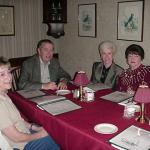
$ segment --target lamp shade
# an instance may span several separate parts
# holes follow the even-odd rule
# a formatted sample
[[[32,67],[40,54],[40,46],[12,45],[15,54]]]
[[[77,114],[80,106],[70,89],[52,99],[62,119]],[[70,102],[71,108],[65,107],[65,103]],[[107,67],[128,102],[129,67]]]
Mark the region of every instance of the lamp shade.
[[[84,86],[88,84],[89,82],[89,80],[85,72],[83,71],[79,71],[76,75],[73,82],[75,82],[73,83],[80,86]]]
[[[150,88],[148,86],[142,85],[143,86],[139,86],[139,88],[138,88],[136,93],[135,94],[134,99],[136,102],[143,103],[150,103]]]

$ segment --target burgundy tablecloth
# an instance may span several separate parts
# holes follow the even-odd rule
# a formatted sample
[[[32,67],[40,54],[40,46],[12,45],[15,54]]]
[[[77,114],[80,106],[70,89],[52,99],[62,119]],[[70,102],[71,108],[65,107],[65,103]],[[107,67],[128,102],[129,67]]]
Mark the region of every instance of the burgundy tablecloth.
[[[82,108],[74,111],[62,114],[57,116],[53,116],[44,111],[41,110],[33,103],[24,98],[15,92],[8,93],[15,104],[24,115],[32,121],[42,125],[50,134],[62,148],[62,150],[111,150],[115,149],[110,145],[109,140],[111,138],[133,124],[142,128],[144,128],[150,131],[150,126],[145,124],[141,124],[135,121],[135,118],[127,119],[123,118],[123,113],[124,107],[115,103],[98,98],[103,95],[107,94],[111,92],[110,90],[103,90],[95,93],[95,101],[89,103],[81,102],[78,100],[72,98],[72,93],[65,96],[72,100],[76,103],[83,107]],[[110,123],[115,125],[118,127],[118,131],[113,134],[101,134],[94,131],[94,126],[101,123]],[[52,93],[52,91],[47,91],[47,93]]]

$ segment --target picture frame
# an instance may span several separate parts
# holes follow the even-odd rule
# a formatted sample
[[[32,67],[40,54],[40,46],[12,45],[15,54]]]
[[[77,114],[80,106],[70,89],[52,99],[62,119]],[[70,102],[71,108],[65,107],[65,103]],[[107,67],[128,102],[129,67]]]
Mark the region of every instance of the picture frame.
[[[96,37],[96,3],[92,3],[90,4],[79,4],[78,7],[78,36],[83,37]]]
[[[6,36],[11,35],[9,36],[15,35],[15,30],[14,15],[14,6],[8,6],[0,5],[0,36]]]
[[[136,1],[130,1],[118,2],[117,9],[118,13],[117,20],[117,40],[137,41],[141,42],[142,40],[143,42],[143,33],[144,15],[144,1],[142,0],[138,0]]]

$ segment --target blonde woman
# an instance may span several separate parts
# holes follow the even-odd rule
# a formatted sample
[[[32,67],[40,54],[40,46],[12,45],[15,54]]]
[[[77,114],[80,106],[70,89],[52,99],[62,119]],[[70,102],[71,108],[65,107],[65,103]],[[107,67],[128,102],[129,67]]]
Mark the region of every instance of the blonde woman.
[[[19,112],[9,97],[8,98],[7,92],[11,87],[12,80],[12,76],[10,72],[10,65],[8,61],[2,57],[0,57],[0,119],[1,117],[0,126],[0,130],[3,136],[7,141],[9,144],[11,148],[6,150],[32,150],[59,150],[59,148],[55,142],[53,140],[48,134],[43,127],[38,127],[27,122],[21,117]],[[32,135],[30,131],[34,131],[33,130],[35,131]]]

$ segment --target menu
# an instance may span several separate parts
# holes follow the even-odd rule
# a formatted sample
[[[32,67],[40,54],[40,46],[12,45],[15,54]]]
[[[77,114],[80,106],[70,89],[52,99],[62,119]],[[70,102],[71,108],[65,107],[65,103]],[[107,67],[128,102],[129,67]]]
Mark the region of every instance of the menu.
[[[137,127],[133,125],[132,125],[126,129],[119,134],[114,137],[108,141],[113,145],[111,146],[113,146],[119,149],[137,150],[149,150],[150,148],[150,132],[141,128]]]
[[[133,95],[123,92],[117,91],[111,93],[101,97],[103,99],[111,101],[118,103],[119,103],[123,101],[133,97]]]

